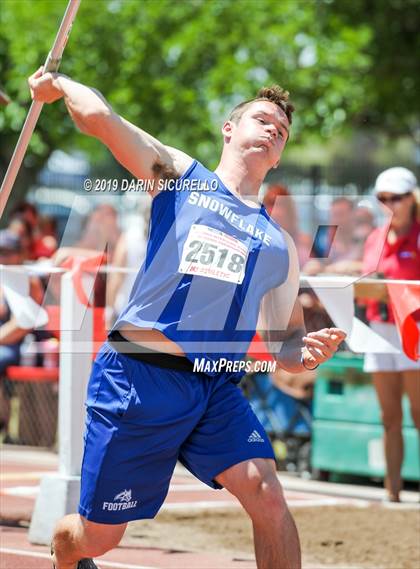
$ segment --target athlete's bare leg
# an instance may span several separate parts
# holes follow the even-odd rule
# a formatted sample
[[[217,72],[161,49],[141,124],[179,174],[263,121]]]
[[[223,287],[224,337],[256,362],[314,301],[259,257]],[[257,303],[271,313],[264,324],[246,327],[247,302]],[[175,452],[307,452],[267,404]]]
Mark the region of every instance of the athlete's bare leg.
[[[420,430],[420,371],[416,370],[409,370],[401,372],[403,378],[404,386],[404,390],[407,394],[410,402],[410,409],[413,422],[417,430]]]
[[[52,544],[54,553],[53,559],[56,569],[76,569],[78,561],[83,558],[93,558],[101,556],[118,545],[123,536],[127,524],[112,525],[110,524],[100,524],[88,521],[83,517],[77,514],[73,514],[64,517],[58,523],[55,529]]]
[[[384,428],[384,445],[387,474],[385,485],[387,489],[390,499],[394,501],[399,501],[399,495],[401,488],[401,470],[403,458],[402,413],[402,404],[403,382],[402,375],[397,372],[374,372],[372,375],[374,384],[378,397],[381,409]]]
[[[237,497],[252,520],[254,535],[254,544],[258,569],[300,569],[301,565],[300,545],[297,530],[293,519],[287,507],[281,486],[276,475],[275,465],[274,461],[265,459],[252,459],[238,464],[228,469],[216,477],[217,481]]]

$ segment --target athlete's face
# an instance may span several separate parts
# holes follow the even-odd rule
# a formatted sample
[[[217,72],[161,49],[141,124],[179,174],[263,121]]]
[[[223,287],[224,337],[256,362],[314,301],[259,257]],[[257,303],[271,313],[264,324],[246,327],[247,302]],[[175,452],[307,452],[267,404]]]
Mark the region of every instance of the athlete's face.
[[[239,150],[247,157],[251,156],[257,160],[262,162],[268,169],[274,167],[278,164],[289,134],[289,124],[286,114],[276,105],[268,101],[258,101],[253,103],[245,110],[238,123],[227,121],[222,129],[225,136],[225,144],[230,144],[235,150]]]

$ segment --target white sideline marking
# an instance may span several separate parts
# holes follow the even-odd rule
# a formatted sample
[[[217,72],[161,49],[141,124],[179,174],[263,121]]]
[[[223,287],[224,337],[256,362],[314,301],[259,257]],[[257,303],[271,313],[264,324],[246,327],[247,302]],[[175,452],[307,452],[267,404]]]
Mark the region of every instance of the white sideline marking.
[[[1,490],[1,494],[9,495],[14,496],[20,496],[27,497],[36,496],[39,492],[39,485],[32,486],[13,486],[4,488]],[[207,490],[212,492],[212,488],[208,487],[202,484],[177,484],[175,485],[171,485],[169,489],[169,493],[188,492],[202,492]]]
[[[358,499],[367,500],[371,502],[382,502],[385,497],[385,489],[368,486],[357,486],[349,484],[345,484],[310,480],[306,480],[289,476],[282,473],[277,473],[277,477],[281,483],[285,491],[295,491],[314,494],[320,494],[345,498]],[[401,496],[402,502],[418,503],[419,497],[418,492],[412,491],[402,491]]]
[[[318,507],[344,505],[348,505],[356,507],[369,507],[370,501],[345,498],[332,498],[309,499],[293,500],[295,499],[286,500],[289,507],[297,508],[312,507]],[[163,505],[160,511],[170,511],[175,510],[186,511],[190,511],[206,509],[235,508],[241,507],[238,501],[198,501],[196,502],[183,502],[167,503]]]
[[[15,549],[9,548],[0,548],[0,553],[30,557],[42,558],[51,560],[51,555],[47,553],[37,552],[31,552],[24,550]],[[116,562],[95,559],[95,562],[99,563],[100,566],[113,568],[120,569],[157,569],[149,566],[134,565]]]
[[[295,508],[318,507],[347,505],[349,506],[361,508],[369,507],[372,504],[366,500],[360,500],[344,498],[324,498],[326,499],[290,500],[286,500],[288,506]]]
[[[229,508],[237,508],[240,506],[239,502],[233,501],[208,501],[169,503],[163,505],[160,511],[171,510],[197,510],[206,509]]]
[[[169,488],[169,492],[180,492],[185,491],[189,492],[200,491],[204,491],[208,490],[209,491],[213,490],[212,488],[202,483],[198,484],[171,484]]]
[[[6,487],[2,489],[1,494],[16,496],[36,496],[39,492],[39,485],[27,486],[14,486]],[[169,487],[169,492],[186,492],[211,491],[213,488],[207,487],[203,484],[174,484]],[[39,476],[32,475],[25,478],[29,479],[39,478]]]
[[[169,488],[169,492],[181,492],[212,491],[213,489],[202,483],[196,484],[171,484]],[[20,492],[19,488],[31,488],[33,491],[33,493],[37,492],[39,488],[39,485],[32,486],[16,486],[3,488],[2,493],[11,494],[15,494],[16,489],[16,495]],[[27,477],[27,479],[35,479],[40,477],[32,475]],[[24,492],[24,490],[21,491]]]
[[[15,487],[3,488],[0,494],[7,495],[25,497],[32,497],[38,495],[40,486],[13,486]]]
[[[0,481],[5,482],[15,480],[21,481],[22,480],[38,480],[47,474],[51,474],[51,471],[42,471],[38,472],[18,472],[0,473]]]

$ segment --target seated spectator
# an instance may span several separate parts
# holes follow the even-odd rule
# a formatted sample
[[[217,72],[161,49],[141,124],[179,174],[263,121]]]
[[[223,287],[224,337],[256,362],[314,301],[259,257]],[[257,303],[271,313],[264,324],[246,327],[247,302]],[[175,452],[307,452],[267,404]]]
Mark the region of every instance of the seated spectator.
[[[32,227],[23,214],[16,213],[11,216],[7,229],[18,237],[21,245],[22,262],[34,260],[33,247],[33,232]]]
[[[10,213],[11,217],[16,214],[22,215],[31,226],[34,232],[36,228],[38,223],[38,212],[36,207],[32,204],[28,202],[22,201],[15,205],[12,209]]]
[[[27,253],[27,260],[36,260],[35,250],[34,252],[35,239],[38,227],[38,212],[35,206],[28,202],[23,201],[18,203],[11,211],[10,216],[10,220],[13,220],[14,218],[23,219],[29,226],[29,232],[31,240],[29,250]]]
[[[18,365],[20,360],[20,347],[23,340],[30,330],[21,328],[16,321],[6,300],[4,294],[2,287],[0,285],[0,381],[7,367],[11,365]],[[23,261],[23,250],[22,245],[18,236],[9,230],[2,230],[0,233],[0,265],[20,265]],[[7,390],[3,382],[0,383],[0,428],[7,430],[10,412],[10,391]],[[38,304],[42,304],[43,292],[39,279],[34,277],[30,281],[30,295]]]
[[[37,260],[40,258],[51,257],[57,248],[56,223],[52,217],[38,215],[38,211],[34,205],[27,202],[21,202],[12,209],[10,217],[10,222],[8,228],[20,236],[22,241],[25,252],[25,256],[24,260]]]

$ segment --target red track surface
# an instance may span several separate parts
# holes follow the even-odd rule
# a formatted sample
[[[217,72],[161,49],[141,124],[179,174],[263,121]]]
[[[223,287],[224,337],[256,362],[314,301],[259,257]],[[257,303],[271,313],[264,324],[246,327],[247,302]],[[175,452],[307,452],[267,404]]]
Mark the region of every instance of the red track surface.
[[[26,527],[11,527],[12,523],[29,522],[36,498],[36,491],[43,473],[56,471],[56,466],[49,460],[50,464],[42,463],[42,454],[36,464],[32,461],[24,461],[24,453],[16,453],[16,460],[12,459],[2,460],[1,468],[0,505],[0,518],[5,525],[0,526],[0,569],[51,569],[48,547],[31,545],[28,541]],[[252,560],[242,560],[234,561],[225,555],[167,551],[163,549],[150,549],[138,546],[127,539],[120,547],[101,558],[101,569],[155,568],[176,569],[192,568],[197,569],[234,568],[247,569],[256,567]],[[233,505],[237,501],[225,491],[216,492],[188,476],[175,475],[166,503],[180,506],[202,502],[227,502]],[[23,492],[24,496],[15,494]]]
[[[43,474],[57,470],[57,459],[55,455],[20,449],[8,450],[2,454],[0,484],[0,519],[3,524],[0,528],[0,569],[51,569],[48,547],[30,545],[27,536],[27,529],[21,526],[23,522],[29,523],[35,502],[38,485]],[[255,561],[250,559],[233,559],[229,556],[215,553],[195,553],[143,547],[128,539],[124,541],[121,546],[101,558],[100,565],[101,569],[149,569],[153,568],[170,569],[255,569]],[[192,509],[202,506],[208,508],[222,506],[239,507],[238,502],[226,490],[214,491],[191,476],[181,473],[175,473],[164,508],[179,508]],[[320,503],[331,500],[331,496],[306,492],[285,490],[288,503],[294,505]]]

